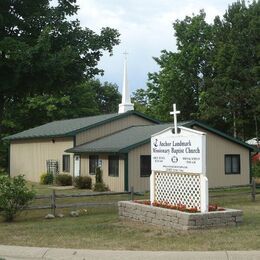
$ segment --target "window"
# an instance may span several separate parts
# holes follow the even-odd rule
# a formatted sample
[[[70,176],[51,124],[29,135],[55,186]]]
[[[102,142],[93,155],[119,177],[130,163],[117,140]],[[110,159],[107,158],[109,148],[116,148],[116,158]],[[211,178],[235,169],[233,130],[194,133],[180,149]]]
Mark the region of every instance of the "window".
[[[225,155],[225,174],[240,174],[240,155]]]
[[[110,176],[117,177],[119,176],[119,157],[117,156],[110,156],[108,157],[109,161],[109,171],[108,175]]]
[[[63,159],[62,170],[64,172],[70,172],[70,155],[63,155]]]
[[[99,159],[98,155],[90,155],[89,158],[89,174],[94,175],[96,173],[96,169],[98,165],[98,161]]]
[[[140,158],[140,176],[143,177],[149,177],[151,173],[151,156],[149,155],[141,155]]]

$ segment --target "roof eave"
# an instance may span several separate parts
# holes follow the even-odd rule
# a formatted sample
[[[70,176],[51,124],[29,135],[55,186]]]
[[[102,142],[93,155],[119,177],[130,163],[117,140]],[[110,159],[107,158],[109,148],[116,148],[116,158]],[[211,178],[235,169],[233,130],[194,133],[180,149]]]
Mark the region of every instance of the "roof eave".
[[[67,134],[51,135],[41,136],[37,136],[21,137],[17,137],[17,138],[15,137],[11,138],[13,137],[9,136],[2,138],[2,140],[11,141],[21,140],[38,139],[44,139],[57,138],[61,138],[72,137],[72,139],[75,135],[69,133]]]

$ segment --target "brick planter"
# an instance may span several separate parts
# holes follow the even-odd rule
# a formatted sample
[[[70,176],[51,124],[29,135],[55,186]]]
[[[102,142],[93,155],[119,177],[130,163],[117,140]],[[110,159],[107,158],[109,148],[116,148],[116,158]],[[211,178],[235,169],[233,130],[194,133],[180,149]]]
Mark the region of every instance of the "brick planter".
[[[231,226],[235,226],[243,222],[243,218],[242,217],[243,213],[241,210],[229,209],[225,209],[225,211],[216,211],[205,213],[191,213],[183,212],[175,210],[156,207],[151,206],[137,203],[130,201],[119,201],[118,204],[118,210],[120,219],[124,219],[128,220],[139,221],[143,223],[147,223],[167,228],[177,229],[182,230],[199,229],[216,227]]]

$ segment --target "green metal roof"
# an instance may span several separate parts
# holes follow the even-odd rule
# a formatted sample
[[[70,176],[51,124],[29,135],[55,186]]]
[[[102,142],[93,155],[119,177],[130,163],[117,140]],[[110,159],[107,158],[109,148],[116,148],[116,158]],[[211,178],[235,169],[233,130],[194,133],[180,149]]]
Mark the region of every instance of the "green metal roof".
[[[4,140],[30,139],[35,138],[44,138],[61,137],[74,136],[78,133],[97,126],[131,115],[137,115],[151,121],[155,123],[159,123],[159,121],[152,119],[141,113],[134,111],[128,111],[128,112],[120,114],[115,113],[111,114],[102,115],[71,119],[67,120],[54,121],[34,128],[12,135],[5,137]]]
[[[150,142],[151,135],[163,130],[173,125],[172,123],[170,124],[151,125],[145,126],[134,126],[121,131],[99,139],[85,144],[80,145],[76,147],[66,150],[66,152],[77,153],[95,153],[102,152],[121,153],[125,153],[134,148],[146,143]]]
[[[172,122],[171,124],[165,124],[142,126],[134,126],[113,134],[104,137],[66,150],[66,152],[77,153],[126,153],[130,151],[130,150],[139,146],[150,142],[151,135],[161,131],[169,127],[173,126]],[[201,127],[206,130],[218,135],[230,141],[241,145],[250,150],[253,150],[253,147],[239,140],[227,135],[200,122],[194,121],[186,121],[178,123],[179,126],[183,126],[191,128],[196,125]]]

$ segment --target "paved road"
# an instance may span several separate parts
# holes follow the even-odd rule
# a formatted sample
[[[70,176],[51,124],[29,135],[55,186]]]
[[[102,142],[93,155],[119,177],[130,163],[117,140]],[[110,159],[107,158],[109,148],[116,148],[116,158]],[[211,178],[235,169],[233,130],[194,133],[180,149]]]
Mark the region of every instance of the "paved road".
[[[28,247],[12,246],[8,246],[0,245],[0,259],[11,260],[25,260],[40,259],[59,260],[63,259],[82,260],[103,260],[107,259],[112,260],[125,260],[123,259],[132,260],[181,260],[260,260],[260,251],[225,251],[195,252],[187,251],[183,252],[177,251],[158,251],[154,252],[146,251],[124,251],[96,250],[74,249],[48,248]]]

